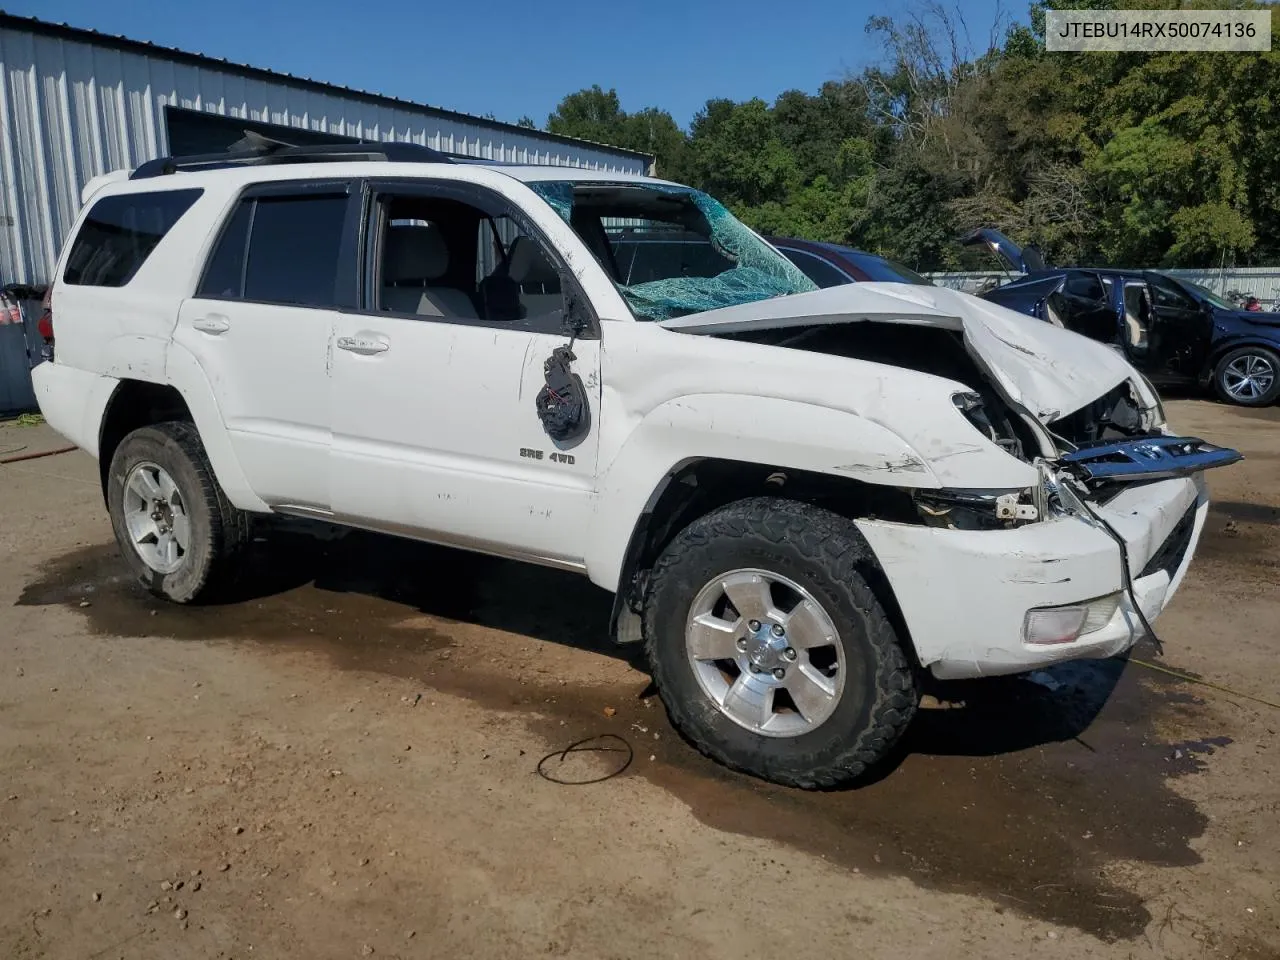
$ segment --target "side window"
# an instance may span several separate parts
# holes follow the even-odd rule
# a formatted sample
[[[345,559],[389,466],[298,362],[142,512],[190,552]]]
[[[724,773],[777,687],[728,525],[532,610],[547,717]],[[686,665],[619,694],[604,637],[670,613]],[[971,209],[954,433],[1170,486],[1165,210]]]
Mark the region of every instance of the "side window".
[[[340,248],[348,199],[344,196],[324,197],[263,197],[256,200],[244,276],[244,298],[252,301],[320,307],[334,307]]]
[[[780,246],[779,250],[799,268],[804,274],[821,288],[826,288],[842,285],[851,282],[850,278],[835,267],[807,252]]]
[[[345,196],[267,196],[243,200],[229,219],[208,262],[197,295],[222,299],[241,299],[262,303],[330,308],[334,306],[339,256],[348,201]]]
[[[375,209],[375,241],[371,249],[373,309],[423,319],[484,322],[548,332],[561,332],[563,311],[559,271],[538,240],[524,229],[517,218],[498,209],[499,200],[486,210],[452,196],[386,193],[378,197]]]
[[[1147,278],[1152,294],[1154,306],[1192,311],[1197,310],[1197,305],[1195,301],[1169,280],[1154,274],[1148,274]]]
[[[1100,301],[1105,299],[1105,293],[1101,282],[1097,276],[1092,273],[1069,273],[1063,291],[1069,295],[1085,299]]]
[[[157,192],[120,194],[103,198],[95,203],[84,221],[71,249],[63,276],[66,284],[111,287],[121,287],[129,282],[161,241],[203,192],[200,188]]]
[[[239,299],[243,296],[244,268],[248,248],[249,232],[255,201],[246,200],[239,203],[233,215],[224,228],[217,245],[207,264],[203,278],[197,293],[199,297],[226,299]]]

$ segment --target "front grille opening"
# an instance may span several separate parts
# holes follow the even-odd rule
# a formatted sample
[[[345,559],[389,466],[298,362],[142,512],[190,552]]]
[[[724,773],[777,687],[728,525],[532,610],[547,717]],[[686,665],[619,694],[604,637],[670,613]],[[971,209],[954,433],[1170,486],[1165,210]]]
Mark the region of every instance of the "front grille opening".
[[[1163,569],[1171,579],[1183,563],[1194,530],[1197,508],[1194,503],[1185,513],[1163,543],[1139,574],[1139,578],[1149,576]]]

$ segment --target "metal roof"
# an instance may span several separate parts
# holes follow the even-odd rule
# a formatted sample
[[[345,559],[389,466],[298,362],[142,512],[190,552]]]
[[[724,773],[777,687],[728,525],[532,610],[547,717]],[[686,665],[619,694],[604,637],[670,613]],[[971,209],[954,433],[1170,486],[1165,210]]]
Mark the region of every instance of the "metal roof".
[[[171,60],[195,66],[213,66],[259,80],[281,80],[318,92],[362,100],[374,105],[395,107],[423,112],[443,119],[464,121],[469,124],[503,132],[513,132],[570,145],[587,145],[649,161],[654,159],[652,155],[608,144],[567,136],[398,98],[391,96],[267,69],[207,55],[70,25],[10,14],[0,10],[0,26],[24,30],[43,35],[153,56],[162,55]]]

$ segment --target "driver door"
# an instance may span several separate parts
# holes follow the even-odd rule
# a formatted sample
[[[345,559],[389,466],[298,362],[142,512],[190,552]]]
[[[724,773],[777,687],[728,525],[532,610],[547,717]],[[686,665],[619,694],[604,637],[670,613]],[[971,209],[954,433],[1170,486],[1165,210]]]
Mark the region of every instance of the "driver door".
[[[1145,277],[1151,298],[1153,319],[1152,353],[1151,360],[1153,371],[1162,377],[1186,380],[1196,379],[1203,364],[1212,334],[1212,317],[1202,305],[1173,280],[1161,274],[1147,273]]]
[[[418,180],[372,183],[366,210],[365,287],[360,308],[338,314],[333,357],[333,512],[341,522],[573,569],[581,566],[594,494],[600,393],[598,324],[574,342],[572,371],[587,385],[589,429],[570,443],[556,444],[544,429],[534,402],[544,384],[544,362],[570,339],[563,331],[565,296],[572,277],[500,196],[475,185]],[[514,256],[517,243],[529,253]]]

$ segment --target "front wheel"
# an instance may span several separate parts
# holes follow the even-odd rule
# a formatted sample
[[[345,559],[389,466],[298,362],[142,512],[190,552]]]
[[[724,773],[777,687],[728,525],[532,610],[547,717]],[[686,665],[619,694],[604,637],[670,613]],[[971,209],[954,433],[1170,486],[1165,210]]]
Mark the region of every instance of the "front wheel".
[[[1280,356],[1275,351],[1259,346],[1245,346],[1234,349],[1223,356],[1215,369],[1214,384],[1218,396],[1226,402],[1255,407],[1270,405],[1280,397]]]
[[[895,631],[865,576],[875,561],[854,523],[828,511],[793,501],[760,498],[736,502],[698,519],[672,541],[652,571],[645,607],[646,647],[655,682],[674,724],[701,751],[723,764],[777,783],[808,788],[833,786],[856,778],[885,757],[910,722],[918,702],[911,666]]]

